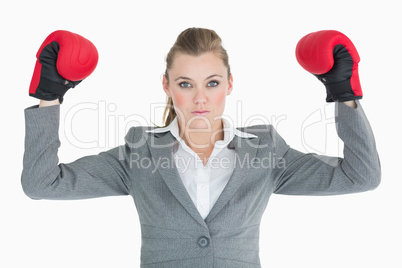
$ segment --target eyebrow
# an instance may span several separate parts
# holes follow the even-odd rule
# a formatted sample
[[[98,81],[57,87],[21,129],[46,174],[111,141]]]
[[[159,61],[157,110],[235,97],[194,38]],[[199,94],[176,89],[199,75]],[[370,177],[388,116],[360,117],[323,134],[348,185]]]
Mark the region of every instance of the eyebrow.
[[[180,79],[188,80],[192,80],[193,79],[184,76],[180,76],[178,77],[173,81],[176,81]],[[222,77],[223,76],[216,74],[214,74],[210,76],[205,79],[206,80],[207,80],[213,77],[218,76],[218,77]]]

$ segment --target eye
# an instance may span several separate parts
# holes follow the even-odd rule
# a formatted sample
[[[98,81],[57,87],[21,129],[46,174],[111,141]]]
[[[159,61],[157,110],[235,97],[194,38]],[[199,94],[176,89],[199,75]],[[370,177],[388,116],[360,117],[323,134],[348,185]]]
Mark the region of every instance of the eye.
[[[215,87],[219,85],[219,82],[215,81],[211,81],[208,83],[208,87]]]
[[[179,83],[179,86],[182,88],[190,88],[191,86],[191,84],[187,82],[183,82]]]

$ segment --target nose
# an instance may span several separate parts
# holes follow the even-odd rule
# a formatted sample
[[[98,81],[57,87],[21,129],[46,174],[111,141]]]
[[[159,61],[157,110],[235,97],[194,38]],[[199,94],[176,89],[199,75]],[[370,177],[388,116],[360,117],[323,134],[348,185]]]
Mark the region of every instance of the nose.
[[[207,100],[206,95],[203,89],[201,88],[196,90],[196,93],[194,97],[194,103],[197,104],[201,104],[206,103]]]

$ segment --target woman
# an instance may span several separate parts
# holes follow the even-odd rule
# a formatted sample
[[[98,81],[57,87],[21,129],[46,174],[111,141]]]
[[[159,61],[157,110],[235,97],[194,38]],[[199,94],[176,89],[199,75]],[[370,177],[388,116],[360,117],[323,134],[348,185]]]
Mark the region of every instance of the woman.
[[[40,105],[26,109],[26,142],[22,183],[25,193],[33,199],[78,199],[117,195],[132,195],[140,218],[142,236],[141,267],[260,267],[259,254],[259,231],[261,218],[272,193],[296,195],[330,195],[360,192],[375,189],[380,181],[380,165],[373,134],[359,102],[361,95],[352,90],[339,91],[338,75],[333,67],[321,80],[337,82],[327,85],[328,100],[335,101],[338,136],[345,142],[343,159],[302,153],[290,148],[272,126],[264,125],[236,128],[227,120],[222,118],[227,94],[231,94],[233,82],[227,55],[219,37],[214,31],[200,28],[189,28],[181,33],[168,54],[166,70],[163,80],[163,88],[168,98],[165,114],[165,127],[132,127],[125,137],[125,144],[98,155],[84,157],[68,164],[58,164],[57,151],[59,144],[58,131],[60,103],[66,90],[54,91],[42,85],[29,92],[34,97],[41,98]],[[61,78],[51,80],[63,85],[76,86],[75,82]],[[45,71],[41,71],[40,81],[45,79]],[[336,63],[343,59],[334,54]],[[332,90],[334,85],[338,85],[337,91]],[[334,64],[339,69],[344,65]],[[55,61],[51,61],[51,66],[55,67]]]

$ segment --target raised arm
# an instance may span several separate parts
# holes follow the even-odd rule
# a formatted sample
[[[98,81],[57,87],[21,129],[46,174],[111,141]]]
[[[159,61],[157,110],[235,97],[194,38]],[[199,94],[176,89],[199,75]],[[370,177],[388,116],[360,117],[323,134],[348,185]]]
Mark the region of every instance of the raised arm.
[[[342,103],[335,103],[335,117],[337,133],[340,138],[344,143],[343,158],[339,157],[331,157],[323,155],[312,154],[308,154],[289,148],[284,155],[283,158],[285,164],[284,168],[276,170],[276,177],[274,193],[292,195],[332,195],[362,192],[377,188],[381,180],[381,167],[373,133],[367,118],[359,101],[356,101],[357,108],[350,107]],[[277,143],[284,143],[283,139],[278,135],[274,135],[279,139]]]
[[[121,146],[99,154],[84,157],[67,164],[59,163],[58,152],[60,145],[59,135],[58,135],[60,111],[60,105],[54,105],[46,107],[40,108],[36,106],[25,109],[25,127],[26,131],[25,142],[25,148],[21,181],[24,192],[33,199],[79,199],[100,197],[104,196],[127,195],[130,193],[129,169],[127,161],[123,158],[125,146]]]

